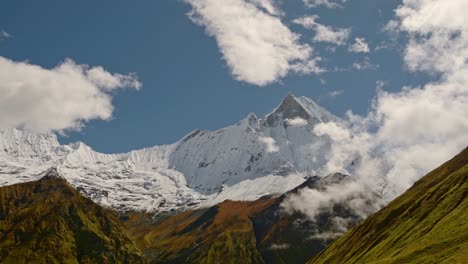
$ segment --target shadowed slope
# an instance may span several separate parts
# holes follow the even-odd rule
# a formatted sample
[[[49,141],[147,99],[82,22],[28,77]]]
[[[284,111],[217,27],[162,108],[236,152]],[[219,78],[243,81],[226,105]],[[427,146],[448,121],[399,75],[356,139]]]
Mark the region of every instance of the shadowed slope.
[[[421,179],[402,195],[378,212],[371,216],[333,243],[319,255],[310,261],[310,263],[468,263],[468,204],[467,200],[468,186],[468,147],[458,155]]]
[[[0,188],[0,263],[26,263],[144,263],[143,258],[140,250],[136,248],[135,243],[118,221],[116,215],[100,207],[81,195],[52,170],[44,177],[37,181],[12,185]]]

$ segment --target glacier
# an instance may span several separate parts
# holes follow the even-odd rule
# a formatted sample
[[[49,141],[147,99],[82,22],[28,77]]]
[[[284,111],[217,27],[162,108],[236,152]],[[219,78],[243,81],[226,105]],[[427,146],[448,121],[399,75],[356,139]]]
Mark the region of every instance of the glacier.
[[[84,195],[101,205],[121,211],[140,210],[157,212],[181,210],[212,205],[227,199],[236,200],[254,200],[266,195],[278,195],[288,191],[301,184],[309,177],[321,174],[322,169],[326,162],[331,143],[329,138],[316,136],[313,132],[315,125],[324,122],[341,122],[341,120],[306,97],[299,97],[289,94],[271,113],[261,118],[252,113],[236,124],[214,131],[195,130],[174,144],[158,146],[117,154],[98,153],[82,142],[65,145],[61,145],[54,133],[38,133],[17,129],[0,129],[0,186],[35,180],[41,177],[44,171],[54,168],[73,186]]]

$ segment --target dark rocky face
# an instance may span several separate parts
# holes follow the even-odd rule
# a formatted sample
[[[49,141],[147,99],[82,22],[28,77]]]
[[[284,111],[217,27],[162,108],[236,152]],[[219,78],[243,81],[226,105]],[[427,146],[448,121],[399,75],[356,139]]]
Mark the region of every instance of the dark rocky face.
[[[304,108],[300,105],[292,94],[289,94],[282,102],[280,106],[276,110],[276,111],[268,116],[266,121],[267,125],[272,126],[284,125],[286,126],[288,125],[284,122],[288,119],[293,119],[298,117],[308,121],[310,121],[313,117],[310,116]]]

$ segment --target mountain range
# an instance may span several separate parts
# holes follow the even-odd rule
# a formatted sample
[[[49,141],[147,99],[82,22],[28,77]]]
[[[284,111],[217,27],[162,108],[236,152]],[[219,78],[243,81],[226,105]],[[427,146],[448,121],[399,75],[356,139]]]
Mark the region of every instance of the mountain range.
[[[134,210],[157,211],[185,210],[189,208],[214,205],[227,199],[238,200],[255,200],[264,195],[281,194],[301,184],[310,176],[321,175],[330,147],[329,138],[316,136],[312,131],[315,125],[328,121],[340,122],[340,119],[325,110],[310,99],[289,94],[273,112],[262,118],[257,118],[255,114],[251,114],[236,124],[216,131],[206,131],[196,130],[175,143],[170,145],[152,147],[121,154],[105,154],[96,152],[82,142],[66,145],[60,145],[55,134],[44,134],[14,129],[0,130],[0,186],[4,186],[34,180],[50,167],[55,167],[73,187],[100,205],[122,211]]]
[[[261,118],[251,114],[237,124],[215,131],[196,130],[175,143],[118,154],[101,154],[80,142],[62,146],[55,135],[14,129],[0,130],[0,263],[379,263],[468,263],[468,221],[466,217],[467,203],[468,149],[422,178],[403,194],[378,211],[375,204],[383,197],[375,190],[363,189],[341,199],[328,199],[324,208],[315,207],[313,217],[305,210],[291,210],[290,202],[305,193],[323,194],[331,189],[345,193],[355,182],[354,176],[338,173],[326,174],[324,168],[331,150],[330,138],[314,135],[314,126],[326,122],[343,122],[309,99],[290,94],[271,113]],[[311,199],[302,203],[324,202]]]

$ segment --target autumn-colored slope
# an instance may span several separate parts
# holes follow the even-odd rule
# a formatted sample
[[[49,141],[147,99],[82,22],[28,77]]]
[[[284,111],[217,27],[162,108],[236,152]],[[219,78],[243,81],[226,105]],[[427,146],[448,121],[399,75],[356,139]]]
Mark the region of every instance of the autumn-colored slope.
[[[268,197],[251,202],[233,201],[225,201],[213,207],[179,213],[154,216],[148,214],[140,213],[133,213],[121,217],[128,230],[136,238],[137,243],[151,263],[304,263],[312,256],[324,249],[332,240],[320,238],[319,234],[334,231],[334,217],[344,217],[356,220],[349,223],[351,226],[361,220],[344,205],[337,204],[332,210],[318,215],[317,220],[312,220],[300,213],[291,214],[284,211],[281,205],[287,195],[298,192],[301,188],[322,188],[327,184],[338,182],[345,180],[346,176],[336,174],[326,178],[312,177],[305,183],[289,193],[278,197]]]
[[[254,202],[238,202],[226,201],[211,208],[193,211],[189,211],[163,219],[153,220],[145,214],[133,214],[124,222],[129,230],[137,239],[137,243],[152,263],[263,263],[260,255],[256,248],[256,243],[250,219],[252,215],[270,205],[273,201],[271,198]]]
[[[16,264],[29,263],[145,263],[141,252],[120,222],[115,214],[95,204],[90,200],[82,196],[63,179],[59,178],[57,172],[52,170],[49,174],[37,181],[13,185],[0,188],[0,263],[12,263]]]

